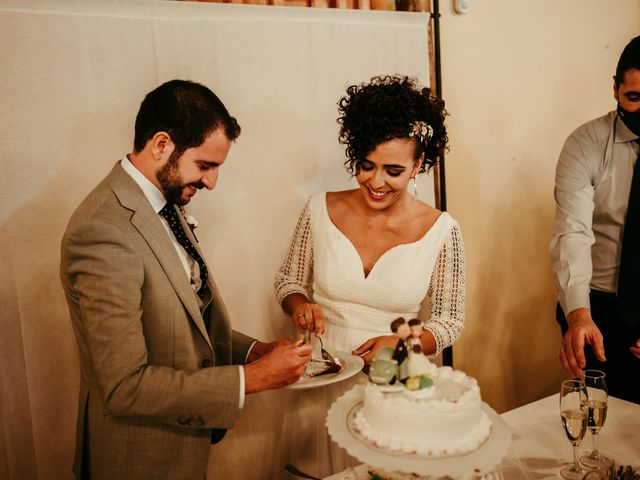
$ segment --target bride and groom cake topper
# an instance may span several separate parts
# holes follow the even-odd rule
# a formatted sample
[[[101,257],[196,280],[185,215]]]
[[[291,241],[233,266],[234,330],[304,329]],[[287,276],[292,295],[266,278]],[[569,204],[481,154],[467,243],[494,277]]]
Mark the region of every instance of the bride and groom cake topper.
[[[416,385],[412,385],[413,381],[408,384],[408,380],[414,377],[418,378],[428,372],[430,363],[422,351],[420,336],[424,331],[422,323],[419,319],[412,319],[408,321],[404,317],[399,317],[390,323],[391,330],[398,338],[395,348],[389,347],[383,347],[377,352],[370,369],[369,376],[372,382],[379,384],[386,384],[393,385],[399,382],[412,389],[423,388],[430,382],[420,382]]]

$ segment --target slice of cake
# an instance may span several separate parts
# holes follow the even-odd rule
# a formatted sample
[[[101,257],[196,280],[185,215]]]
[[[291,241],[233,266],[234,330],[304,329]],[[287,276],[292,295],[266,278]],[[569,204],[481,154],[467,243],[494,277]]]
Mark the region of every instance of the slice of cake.
[[[336,358],[334,362],[321,359],[313,359],[308,362],[302,375],[302,377],[306,377],[306,378],[335,373],[341,372],[344,368]]]

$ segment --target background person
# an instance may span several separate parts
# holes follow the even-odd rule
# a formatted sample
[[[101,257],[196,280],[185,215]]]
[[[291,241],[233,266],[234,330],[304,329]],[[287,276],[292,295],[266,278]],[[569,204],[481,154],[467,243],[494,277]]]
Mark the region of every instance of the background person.
[[[557,317],[563,333],[560,360],[565,370],[576,378],[584,368],[605,370],[610,395],[640,403],[640,384],[637,380],[640,374],[640,234],[637,226],[640,221],[640,173],[637,166],[640,130],[640,36],[632,39],[622,52],[613,79],[613,95],[618,104],[616,109],[579,127],[567,138],[558,160],[555,183],[556,217],[550,251],[559,298]]]

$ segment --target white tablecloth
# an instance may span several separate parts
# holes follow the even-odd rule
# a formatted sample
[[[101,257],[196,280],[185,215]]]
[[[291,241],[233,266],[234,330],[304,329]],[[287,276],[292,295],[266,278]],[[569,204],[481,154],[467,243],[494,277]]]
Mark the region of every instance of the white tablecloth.
[[[499,416],[513,429],[512,442],[506,457],[488,477],[492,479],[525,480],[539,480],[559,478],[558,473],[561,467],[572,461],[572,450],[560,422],[558,394],[540,400],[504,413]],[[598,447],[600,452],[614,459],[617,465],[633,465],[640,469],[640,405],[609,396],[609,405],[606,422],[598,437]],[[355,469],[330,476],[325,480],[367,480],[367,466],[363,465]],[[591,435],[587,433],[581,447],[581,454],[589,451],[592,445]]]

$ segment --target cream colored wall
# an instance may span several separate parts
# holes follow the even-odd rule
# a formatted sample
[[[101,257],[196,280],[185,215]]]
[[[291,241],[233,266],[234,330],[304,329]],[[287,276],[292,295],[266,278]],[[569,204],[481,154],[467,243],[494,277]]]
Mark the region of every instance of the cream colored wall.
[[[611,80],[621,50],[629,39],[640,32],[640,3],[636,0],[540,0],[534,1],[476,0],[466,15],[455,14],[449,2],[442,2],[441,30],[443,82],[443,93],[449,111],[450,149],[446,165],[448,210],[460,221],[465,242],[468,274],[466,331],[454,347],[454,365],[477,378],[488,402],[500,413],[555,392],[565,375],[557,359],[561,334],[554,318],[555,293],[547,251],[554,214],[553,191],[554,171],[558,153],[567,135],[582,123],[615,108]]]
[[[307,196],[321,190],[351,188],[353,181],[343,167],[344,151],[337,141],[337,102],[347,86],[381,73],[400,72],[427,79],[427,15],[159,1],[65,0],[0,0],[0,30],[11,42],[0,42],[0,128],[3,150],[0,159],[0,421],[0,479],[70,479],[74,451],[79,379],[77,350],[58,274],[60,240],[73,209],[131,146],[135,113],[144,94],[170,78],[188,78],[210,86],[239,120],[243,130],[222,170],[216,190],[197,195],[190,207],[199,221],[198,236],[235,328],[266,341],[293,334],[293,328],[275,301],[272,282]],[[240,420],[224,441],[212,448],[207,479],[270,479],[289,390],[247,396]],[[430,198],[428,177],[419,187],[423,199]]]

